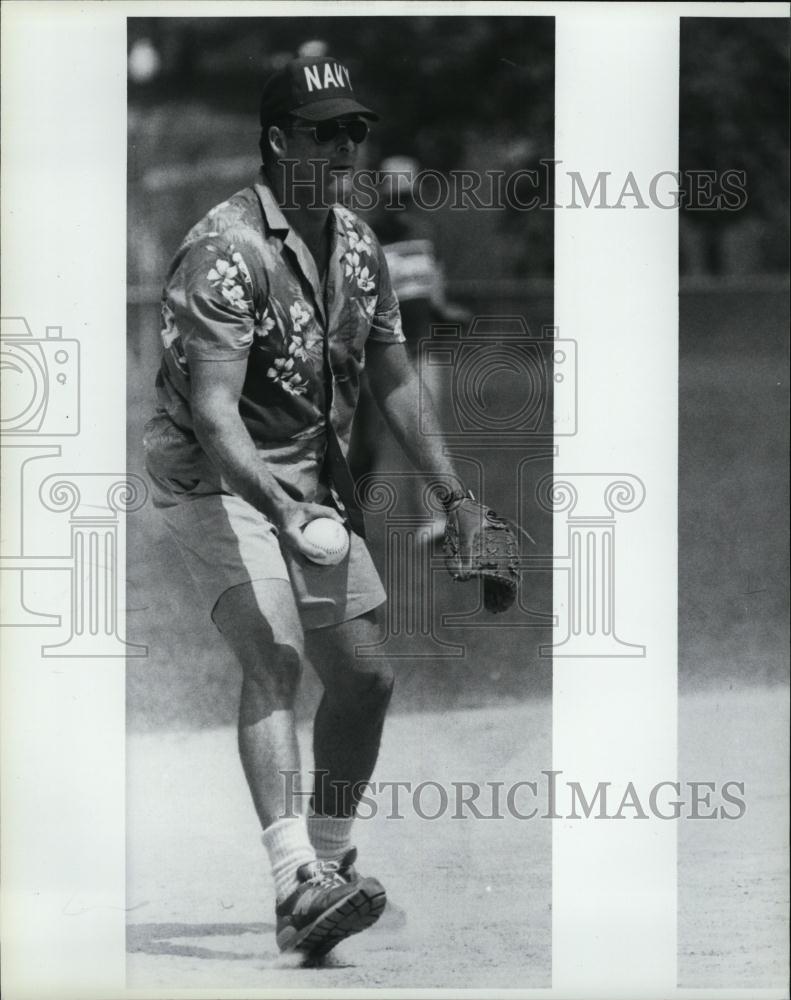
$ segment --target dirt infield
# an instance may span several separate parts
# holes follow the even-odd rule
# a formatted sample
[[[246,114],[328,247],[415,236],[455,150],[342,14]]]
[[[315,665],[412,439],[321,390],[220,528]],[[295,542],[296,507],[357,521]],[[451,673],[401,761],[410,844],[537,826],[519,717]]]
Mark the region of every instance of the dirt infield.
[[[310,969],[277,954],[273,932],[273,899],[265,858],[237,759],[233,728],[223,727],[200,732],[131,734],[128,758],[128,983],[130,987],[277,988],[468,986],[480,988],[549,986],[551,962],[551,822],[421,819],[406,807],[403,820],[387,820],[384,806],[376,818],[357,825],[363,868],[384,880],[393,904],[375,928],[342,944],[321,969]],[[788,831],[787,762],[771,751],[782,744],[788,721],[786,687],[699,692],[681,697],[679,777],[683,780],[744,781],[747,813],[737,822],[682,821],[679,825],[679,985],[690,987],[776,987],[784,984],[788,958]],[[510,781],[533,777],[550,759],[550,700],[538,699],[521,705],[391,717],[376,774],[377,780]]]
[[[274,941],[274,902],[266,860],[236,754],[235,732],[228,727],[193,733],[145,733],[130,736],[128,759],[128,986],[133,987],[271,988],[390,987],[548,987],[551,967],[551,823],[541,821],[453,819],[449,814],[430,822],[403,808],[404,820],[386,819],[391,798],[381,799],[380,816],[358,824],[361,869],[382,879],[392,904],[375,927],[338,947],[321,969],[302,968],[296,958],[279,956]],[[550,761],[551,703],[545,699],[517,706],[455,712],[400,715],[389,718],[376,777],[379,781],[513,781],[533,776]],[[437,811],[436,800],[427,795],[422,809],[428,814]]]
[[[734,988],[787,988],[788,978],[788,874],[788,757],[783,753],[788,731],[788,687],[753,688],[734,688],[682,696],[679,714],[679,777],[681,781],[744,782],[746,811],[739,821],[688,820],[679,825],[678,915],[678,983],[683,987]]]

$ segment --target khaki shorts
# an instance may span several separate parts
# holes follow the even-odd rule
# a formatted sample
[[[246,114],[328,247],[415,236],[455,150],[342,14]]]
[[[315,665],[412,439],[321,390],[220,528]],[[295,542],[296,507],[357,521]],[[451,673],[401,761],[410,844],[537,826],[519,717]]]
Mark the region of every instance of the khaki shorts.
[[[207,610],[212,616],[218,600],[225,591],[241,584],[270,579],[290,581],[303,628],[307,631],[337,624],[357,617],[381,605],[386,599],[385,591],[364,540],[352,531],[349,551],[342,562],[334,566],[320,566],[287,548],[281,550],[275,527],[266,517],[238,496],[220,492],[201,492],[200,484],[185,490],[178,482],[152,476],[153,498],[178,546]]]

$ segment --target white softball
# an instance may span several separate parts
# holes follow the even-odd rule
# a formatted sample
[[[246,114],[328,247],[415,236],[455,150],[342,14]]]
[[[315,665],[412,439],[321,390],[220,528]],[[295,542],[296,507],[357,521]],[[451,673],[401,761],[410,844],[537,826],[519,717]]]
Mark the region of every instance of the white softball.
[[[322,552],[321,557],[311,557],[312,561],[322,565],[335,565],[341,562],[347,554],[349,547],[349,534],[344,525],[331,518],[319,517],[308,522],[303,529],[303,537]]]

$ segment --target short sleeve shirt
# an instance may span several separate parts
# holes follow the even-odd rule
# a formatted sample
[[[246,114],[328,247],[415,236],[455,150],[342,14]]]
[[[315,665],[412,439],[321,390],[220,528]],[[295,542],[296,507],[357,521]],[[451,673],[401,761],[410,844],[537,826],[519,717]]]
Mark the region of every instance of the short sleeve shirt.
[[[257,182],[211,210],[186,236],[170,267],[162,303],[163,359],[157,379],[157,416],[147,426],[145,444],[149,467],[160,476],[193,482],[221,478],[195,437],[191,410],[189,357],[219,363],[246,358],[247,370],[239,405],[239,412],[260,454],[283,487],[296,499],[314,499],[324,460],[327,420],[331,421],[343,453],[347,453],[367,341],[404,342],[401,321],[384,254],[370,227],[341,205],[330,210],[331,244],[325,280],[321,283],[313,259],[299,235],[289,226],[262,174]]]

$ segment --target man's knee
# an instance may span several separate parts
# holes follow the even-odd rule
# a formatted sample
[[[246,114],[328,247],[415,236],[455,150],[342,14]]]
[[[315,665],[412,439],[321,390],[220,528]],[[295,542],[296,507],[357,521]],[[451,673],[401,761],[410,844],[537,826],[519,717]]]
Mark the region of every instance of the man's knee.
[[[361,661],[356,656],[352,676],[358,689],[358,696],[372,709],[386,709],[391,699],[394,687],[395,677],[393,669],[387,661],[373,660]],[[380,606],[362,617],[368,630],[367,643],[372,644],[380,642],[384,635],[384,606]]]
[[[392,669],[388,664],[378,667],[375,672],[375,675],[372,686],[372,691],[373,697],[386,704],[391,700],[395,682],[395,677]]]
[[[395,678],[391,667],[387,663],[363,669],[353,669],[345,673],[335,692],[328,692],[329,698],[335,694],[349,705],[357,707],[362,715],[377,715],[383,713],[387,708],[392,696]]]
[[[302,658],[298,650],[287,644],[277,644],[269,642],[260,644],[242,659],[243,683],[254,687],[264,698],[267,702],[275,706],[292,705],[302,674]]]
[[[234,588],[224,594],[214,609],[214,621],[242,667],[245,691],[258,702],[262,702],[271,708],[291,707],[301,677],[304,654],[304,639],[289,586],[285,581],[257,581]]]

